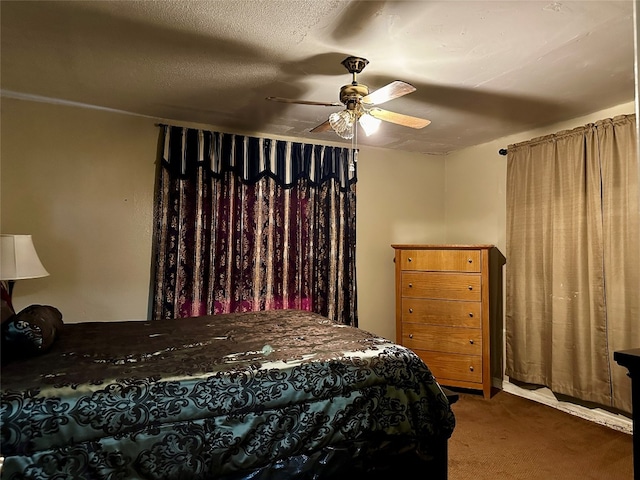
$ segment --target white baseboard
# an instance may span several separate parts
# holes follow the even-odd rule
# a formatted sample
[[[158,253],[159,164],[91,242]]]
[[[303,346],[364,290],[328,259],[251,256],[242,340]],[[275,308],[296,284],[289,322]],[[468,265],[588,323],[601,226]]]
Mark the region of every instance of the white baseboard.
[[[590,408],[568,402],[558,400],[550,390],[546,388],[541,388],[534,390],[524,389],[509,382],[507,378],[502,381],[502,389],[506,392],[553,407],[562,411],[611,428],[625,433],[632,434],[633,430],[632,419],[625,416],[617,414],[598,408]]]

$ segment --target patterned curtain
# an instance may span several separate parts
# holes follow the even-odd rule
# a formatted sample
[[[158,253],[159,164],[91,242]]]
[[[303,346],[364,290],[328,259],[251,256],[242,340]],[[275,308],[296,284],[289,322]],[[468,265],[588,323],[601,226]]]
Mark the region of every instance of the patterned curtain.
[[[356,172],[348,149],[250,137],[162,125],[160,133],[160,157],[156,187],[152,319],[166,319],[213,314],[278,309],[302,309],[322,314],[339,323],[357,326],[355,259]]]

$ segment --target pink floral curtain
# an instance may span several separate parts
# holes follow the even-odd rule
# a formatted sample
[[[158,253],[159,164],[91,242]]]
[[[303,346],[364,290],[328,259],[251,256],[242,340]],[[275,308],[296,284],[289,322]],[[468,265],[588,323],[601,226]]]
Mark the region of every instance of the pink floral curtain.
[[[242,136],[177,127],[160,126],[160,158],[156,188],[152,319],[166,319],[223,313],[278,309],[301,309],[317,312],[341,323],[357,326],[355,271],[355,194],[356,170],[351,166],[349,149]]]

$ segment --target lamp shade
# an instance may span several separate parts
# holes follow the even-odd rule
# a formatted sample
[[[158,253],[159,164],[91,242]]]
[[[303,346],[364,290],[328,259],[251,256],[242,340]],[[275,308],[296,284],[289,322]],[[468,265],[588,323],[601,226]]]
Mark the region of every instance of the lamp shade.
[[[17,280],[44,277],[50,275],[42,264],[36,252],[31,235],[16,235],[0,234],[0,280]]]

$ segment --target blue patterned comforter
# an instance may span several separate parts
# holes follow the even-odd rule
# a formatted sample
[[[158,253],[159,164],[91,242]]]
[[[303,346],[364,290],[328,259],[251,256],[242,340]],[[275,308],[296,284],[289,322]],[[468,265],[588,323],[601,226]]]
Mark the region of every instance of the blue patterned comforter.
[[[2,364],[1,454],[4,458],[2,478],[190,479],[207,478],[266,478],[253,473],[297,462],[322,462],[323,455],[344,447],[355,463],[359,454],[373,456],[394,445],[414,448],[451,437],[455,421],[450,405],[425,364],[412,351],[357,328],[340,325],[314,313],[289,309],[173,320],[66,324],[52,350],[40,356]]]

